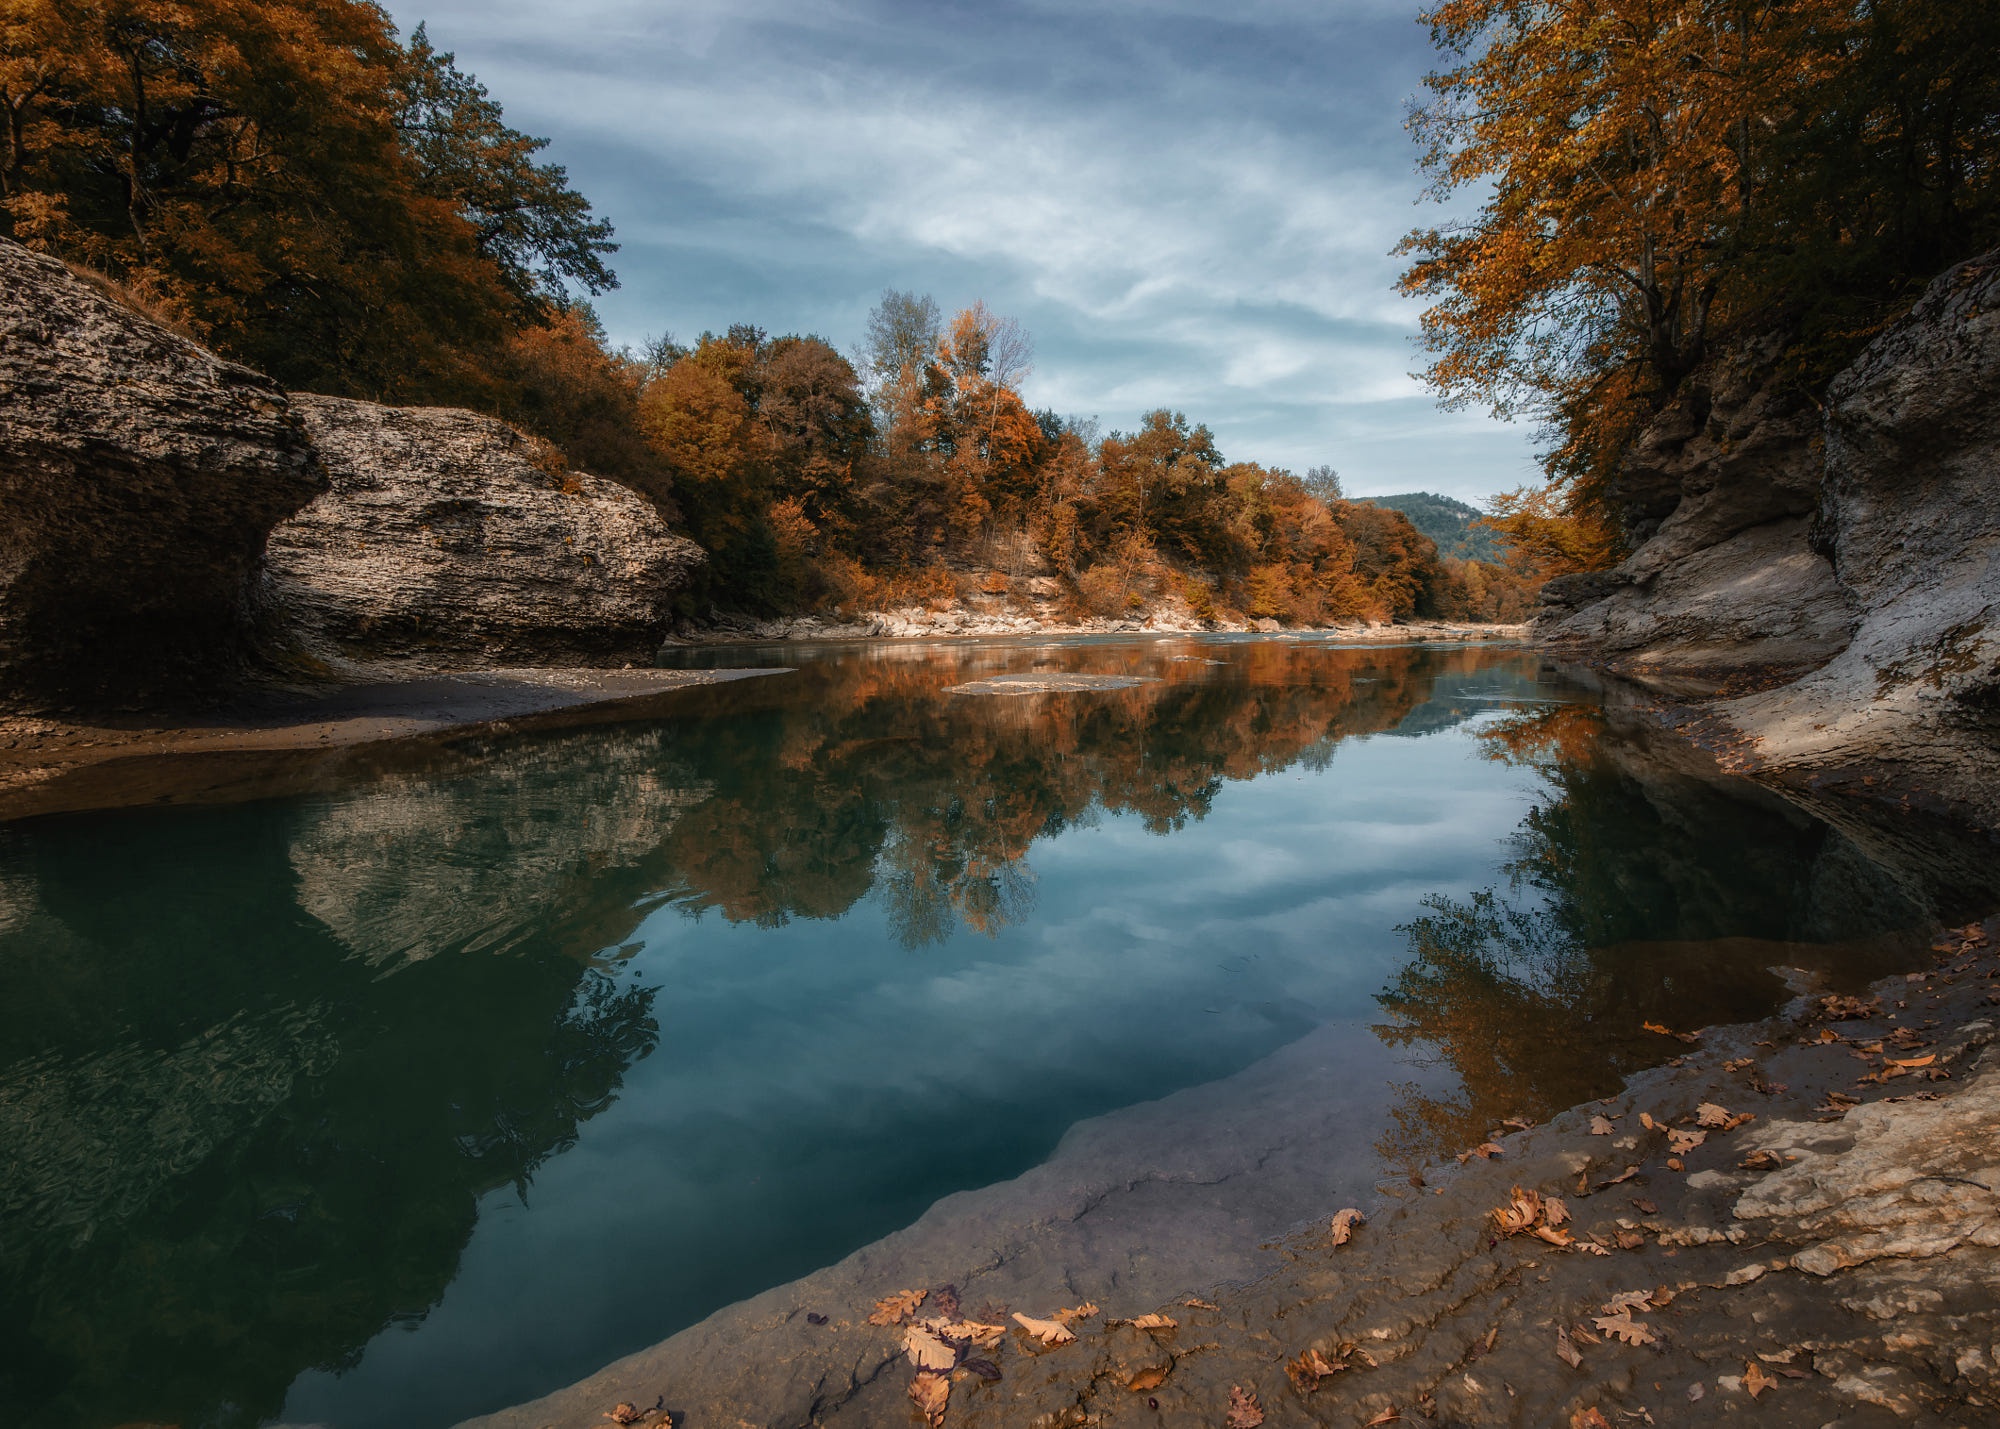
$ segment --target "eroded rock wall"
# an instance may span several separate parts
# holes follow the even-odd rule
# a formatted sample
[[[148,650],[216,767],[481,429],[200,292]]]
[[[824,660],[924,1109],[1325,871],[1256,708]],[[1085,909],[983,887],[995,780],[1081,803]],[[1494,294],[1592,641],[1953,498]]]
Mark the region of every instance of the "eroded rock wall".
[[[559,469],[532,440],[499,421],[456,409],[394,408],[330,397],[298,396],[294,402],[332,480],[331,489],[271,533],[261,600],[280,649],[293,658],[333,667],[409,660],[435,669],[498,663],[650,662],[667,626],[671,597],[702,558],[699,546],[670,532],[652,504],[612,481]]]
[[[270,529],[327,487],[309,439],[279,386],[264,376],[221,359],[116,301],[56,261],[0,239],[0,703],[18,708],[184,697],[239,672],[252,651],[245,599]]]
[[[1724,703],[1718,713],[1750,739],[1758,766],[1779,771],[1843,770],[1990,828],[2000,827],[2000,250],[1959,266],[1938,279],[1906,318],[1874,343],[1832,386],[1827,399],[1825,476],[1819,521],[1838,581],[1861,616],[1853,638],[1833,661],[1791,685]]]

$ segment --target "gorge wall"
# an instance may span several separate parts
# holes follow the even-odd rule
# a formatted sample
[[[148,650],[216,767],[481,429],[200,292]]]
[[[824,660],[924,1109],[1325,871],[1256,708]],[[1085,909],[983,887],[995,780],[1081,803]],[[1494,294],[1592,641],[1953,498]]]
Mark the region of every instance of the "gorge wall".
[[[586,473],[567,472],[537,444],[498,421],[447,409],[398,409],[286,392],[268,377],[220,359],[58,261],[0,239],[0,708],[134,708],[202,701],[252,676],[319,676],[516,663],[650,662],[670,617],[670,600],[703,556],[636,493]]]
[[[1772,378],[1771,352],[1742,351],[1716,363],[1638,441],[1613,494],[1631,508],[1642,544],[1619,568],[1551,581],[1536,632],[1553,646],[1672,691],[1713,695],[1697,723],[1743,767],[1823,787],[1847,788],[1933,810],[1988,829],[2000,828],[2000,250],[1960,264],[1935,280],[1917,304],[1829,386],[1822,412]]]

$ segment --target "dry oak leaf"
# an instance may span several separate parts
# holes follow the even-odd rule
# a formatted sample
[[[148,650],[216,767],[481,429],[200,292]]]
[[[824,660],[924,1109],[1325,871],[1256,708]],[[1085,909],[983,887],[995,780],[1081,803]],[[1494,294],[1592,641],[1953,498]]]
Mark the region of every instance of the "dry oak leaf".
[[[1641,1290],[1616,1293],[1601,1308],[1601,1312],[1607,1315],[1617,1315],[1640,1309],[1649,1309],[1653,1307],[1654,1292]]]
[[[1219,1305],[1197,1298],[1189,1297],[1182,1302],[1185,1307],[1214,1311],[1219,1310]]]
[[[1365,1219],[1360,1211],[1354,1208],[1346,1208],[1336,1213],[1332,1219],[1331,1228],[1332,1246],[1337,1247],[1345,1245],[1351,1239],[1354,1227]]]
[[[1178,1328],[1177,1320],[1163,1314],[1151,1313],[1124,1322],[1134,1328],[1150,1331],[1163,1330],[1174,1330]]]
[[[1660,1123],[1656,1122],[1649,1112],[1641,1111],[1640,1116],[1641,1125],[1648,1131],[1659,1129]]]
[[[1776,1378],[1767,1374],[1759,1363],[1753,1360],[1747,1362],[1743,1382],[1744,1388],[1755,1401],[1763,1393],[1777,1383]]]
[[[950,1381],[946,1374],[932,1372],[920,1372],[914,1376],[908,1388],[908,1395],[931,1426],[942,1425],[950,1390]]]
[[[1675,1154],[1684,1154],[1702,1145],[1707,1140],[1707,1132],[1698,1130],[1675,1130],[1668,1131],[1669,1147]]]
[[[1543,1196],[1543,1218],[1544,1224],[1551,1227],[1559,1226],[1570,1220],[1570,1214],[1566,1204],[1559,1196]]]
[[[601,1417],[620,1425],[631,1425],[637,1423],[643,1417],[643,1412],[630,1402],[620,1402],[611,1410],[604,1413]]]
[[[1773,1169],[1783,1164],[1779,1156],[1768,1150],[1757,1150],[1739,1162],[1740,1169],[1761,1170]]]
[[[1142,1392],[1159,1387],[1170,1374],[1171,1365],[1143,1368],[1134,1373],[1127,1381],[1127,1389],[1134,1392]]]
[[[927,1319],[920,1323],[935,1336],[957,1344],[975,1344],[985,1348],[995,1347],[1004,1337],[1006,1326],[963,1319]]]
[[[1256,1429],[1264,1423],[1265,1416],[1254,1393],[1245,1390],[1240,1386],[1232,1386],[1226,1423],[1229,1429]]]
[[[912,1364],[920,1371],[946,1372],[955,1367],[959,1358],[959,1350],[925,1327],[914,1325],[906,1329],[904,1343],[905,1351]]]
[[[1579,1368],[1582,1363],[1582,1355],[1575,1347],[1565,1327],[1557,1326],[1556,1354],[1573,1368]]]
[[[1657,1342],[1656,1337],[1648,1326],[1631,1318],[1629,1310],[1618,1314],[1594,1317],[1593,1324],[1605,1334],[1631,1345],[1640,1346]]]
[[[1593,1406],[1576,1411],[1570,1418],[1570,1429],[1611,1429],[1611,1425],[1599,1409]]]
[[[1615,1130],[1613,1122],[1602,1114],[1593,1116],[1590,1125],[1590,1134],[1594,1136],[1609,1135],[1613,1134]]]
[[[1456,1159],[1461,1165],[1473,1158],[1490,1159],[1504,1155],[1504,1149],[1496,1142],[1488,1141],[1466,1151],[1457,1154]]]
[[[1058,1321],[1037,1319],[1015,1312],[1012,1317],[1026,1332],[1048,1346],[1054,1347],[1069,1343],[1076,1339],[1075,1333],[1066,1325]]]
[[[1536,1226],[1531,1233],[1536,1237],[1553,1246],[1566,1247],[1573,1243],[1574,1237],[1570,1232],[1548,1226]]]
[[[1302,1393],[1313,1393],[1319,1386],[1321,1380],[1349,1368],[1345,1363],[1332,1363],[1316,1348],[1311,1348],[1294,1359],[1287,1362],[1286,1371],[1294,1386]]]
[[[1078,1320],[1093,1317],[1101,1312],[1095,1303],[1087,1302],[1079,1306],[1056,1310],[1051,1318],[1064,1325],[1069,1325]]]
[[[874,1310],[868,1317],[868,1324],[880,1326],[892,1326],[906,1320],[926,1298],[927,1291],[922,1289],[899,1291],[877,1302]]]
[[[1502,1235],[1510,1236],[1530,1230],[1540,1221],[1543,1209],[1541,1194],[1532,1190],[1524,1190],[1517,1186],[1512,1191],[1509,1203],[1493,1209],[1489,1214]]]

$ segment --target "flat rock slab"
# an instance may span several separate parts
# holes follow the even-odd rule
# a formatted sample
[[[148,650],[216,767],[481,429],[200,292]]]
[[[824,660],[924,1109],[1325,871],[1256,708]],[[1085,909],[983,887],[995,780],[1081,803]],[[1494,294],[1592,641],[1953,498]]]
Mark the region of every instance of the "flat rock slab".
[[[1003,675],[947,687],[947,693],[981,695],[1016,695],[1125,689],[1158,682],[1157,677],[1076,673],[1050,673],[1042,674]]]

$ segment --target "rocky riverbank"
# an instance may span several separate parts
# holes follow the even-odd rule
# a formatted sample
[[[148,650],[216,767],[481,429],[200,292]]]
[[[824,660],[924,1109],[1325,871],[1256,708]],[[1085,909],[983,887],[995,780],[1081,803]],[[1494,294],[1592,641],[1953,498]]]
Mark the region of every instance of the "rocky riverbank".
[[[2000,1410],[2000,1070],[1992,1063],[2000,974],[1991,921],[1942,933],[1926,967],[1853,994],[1806,993],[1765,1023],[1657,1035],[1680,1051],[1615,1095],[1534,1126],[1495,1126],[1489,1142],[1353,1201],[1262,1252],[1262,1275],[1246,1284],[1088,1302],[1058,1256],[973,1256],[943,1285],[911,1274],[926,1261],[886,1245],[733,1309],[552,1397],[474,1422],[481,1429],[600,1425],[629,1405],[630,1423],[781,1426],[916,1423],[1019,1426],[1423,1423],[1545,1425],[1694,1422],[1748,1409],[1777,1424],[1970,1424]],[[1089,1239],[1086,1203],[1065,1236]]]

